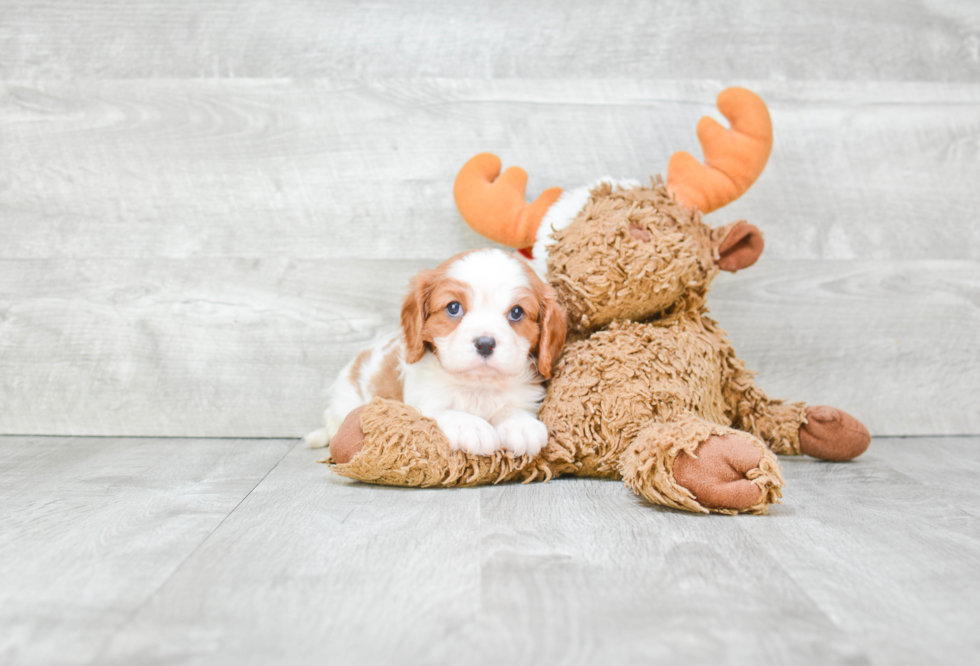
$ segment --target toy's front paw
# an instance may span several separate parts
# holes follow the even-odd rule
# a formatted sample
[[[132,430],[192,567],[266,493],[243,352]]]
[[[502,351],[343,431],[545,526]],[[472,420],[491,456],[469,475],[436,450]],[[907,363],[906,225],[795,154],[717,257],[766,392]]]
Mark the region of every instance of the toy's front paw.
[[[448,440],[453,449],[476,455],[488,455],[500,449],[500,443],[497,433],[491,424],[483,419],[464,412],[452,411],[442,413],[436,417],[436,421]]]
[[[361,426],[361,416],[367,406],[365,405],[352,410],[346,417],[334,436],[329,440],[330,455],[334,462],[340,464],[348,463],[363,447],[365,436]]]
[[[548,438],[547,426],[530,414],[524,413],[509,417],[496,424],[496,431],[499,437],[502,447],[517,456],[526,455],[535,456],[547,444]]]
[[[680,454],[673,463],[673,475],[677,483],[690,491],[701,505],[710,509],[728,509],[740,511],[748,509],[761,501],[764,491],[745,475],[759,466],[762,456],[761,450],[738,434],[727,434],[722,436],[712,435],[698,446],[693,457],[685,452]]]
[[[804,411],[808,422],[800,427],[799,435],[802,453],[821,459],[833,461],[844,461],[853,459],[866,451],[871,441],[870,433],[864,425],[852,416],[834,407],[822,406],[808,406]]]

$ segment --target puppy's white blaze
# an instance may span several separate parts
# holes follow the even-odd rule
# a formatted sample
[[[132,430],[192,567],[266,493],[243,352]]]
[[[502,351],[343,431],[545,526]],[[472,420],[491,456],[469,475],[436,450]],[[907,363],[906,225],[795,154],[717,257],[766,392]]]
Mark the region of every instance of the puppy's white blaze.
[[[480,294],[476,296],[480,307],[492,307],[512,297],[515,289],[528,288],[530,284],[518,260],[503,252],[493,249],[486,249],[469,253],[452,264],[447,273],[447,277],[469,284]]]
[[[459,324],[451,334],[433,340],[441,361],[447,369],[457,373],[473,372],[484,376],[491,371],[506,375],[518,375],[524,371],[531,343],[514,330],[506,316],[515,303],[519,290],[530,288],[530,282],[519,260],[499,250],[487,249],[465,255],[449,267],[447,277],[468,284],[471,290],[471,301]],[[475,340],[483,336],[494,338],[496,346],[489,358],[481,357],[475,346]]]

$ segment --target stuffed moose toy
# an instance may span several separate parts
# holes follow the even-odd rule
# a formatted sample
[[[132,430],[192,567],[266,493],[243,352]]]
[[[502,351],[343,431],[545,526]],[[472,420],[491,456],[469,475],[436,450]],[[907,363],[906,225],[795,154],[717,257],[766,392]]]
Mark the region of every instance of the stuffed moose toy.
[[[549,189],[530,205],[525,201],[526,172],[514,166],[500,175],[501,161],[492,154],[476,155],[459,172],[453,192],[461,215],[481,235],[523,251],[536,271],[550,283],[567,313],[568,339],[548,385],[539,416],[550,432],[548,444],[535,456],[516,456],[504,451],[481,457],[453,450],[435,423],[404,404],[378,398],[351,413],[330,445],[333,472],[368,483],[417,487],[482,485],[514,480],[527,482],[569,475],[619,479],[649,502],[693,512],[762,513],[782,496],[783,481],[776,455],[808,455],[831,461],[850,460],[866,450],[871,436],[859,421],[839,409],[769,399],[735,354],[723,330],[709,317],[704,298],[718,270],[735,271],[751,266],[764,249],[760,230],[741,220],[714,229],[702,222],[702,216],[741,196],[762,172],[772,147],[772,127],[766,104],[751,91],[730,87],[716,101],[731,130],[706,117],[697,126],[705,157],[704,166],[686,152],[675,153],[669,162],[666,185],[658,176],[649,185],[609,179],[575,190]]]

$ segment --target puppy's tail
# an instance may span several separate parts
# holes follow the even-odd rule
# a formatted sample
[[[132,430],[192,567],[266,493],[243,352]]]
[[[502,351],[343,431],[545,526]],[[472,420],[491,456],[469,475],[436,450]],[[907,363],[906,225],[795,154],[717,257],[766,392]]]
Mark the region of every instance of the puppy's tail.
[[[330,438],[325,428],[321,428],[306,435],[303,439],[308,448],[313,449],[325,448],[329,444]]]

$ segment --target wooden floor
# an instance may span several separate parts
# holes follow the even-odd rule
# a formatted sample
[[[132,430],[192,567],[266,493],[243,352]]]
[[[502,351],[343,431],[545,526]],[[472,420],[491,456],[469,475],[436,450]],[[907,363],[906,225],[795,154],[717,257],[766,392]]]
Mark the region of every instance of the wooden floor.
[[[418,0],[351,2],[344,0],[0,0],[0,666],[75,664],[534,664],[980,664],[980,63],[980,4],[973,0],[786,0],[782,2]],[[709,307],[770,396],[840,406],[863,420],[876,438],[868,454],[847,465],[785,459],[786,497],[767,517],[694,516],[646,505],[617,483],[583,480],[453,491],[403,490],[356,485],[332,474],[294,439],[320,426],[324,390],[333,374],[379,332],[395,325],[408,279],[459,251],[491,244],[465,227],[452,202],[452,178],[468,157],[486,150],[528,170],[531,199],[548,187],[575,188],[604,175],[641,179],[663,172],[674,150],[698,151],[695,126],[727,85],[752,87],[770,105],[776,141],[765,173],[742,199],[705,217],[713,226],[744,218],[764,231],[767,249],[755,267],[715,280]]]
[[[545,484],[468,489],[408,490],[361,485],[333,475],[295,440],[68,438],[0,437],[0,502],[4,517],[0,532],[0,664],[745,664],[965,664],[980,653],[980,438],[879,438],[861,460],[841,465],[784,457],[787,496],[767,517],[696,516],[647,505],[618,482],[564,479]]]

